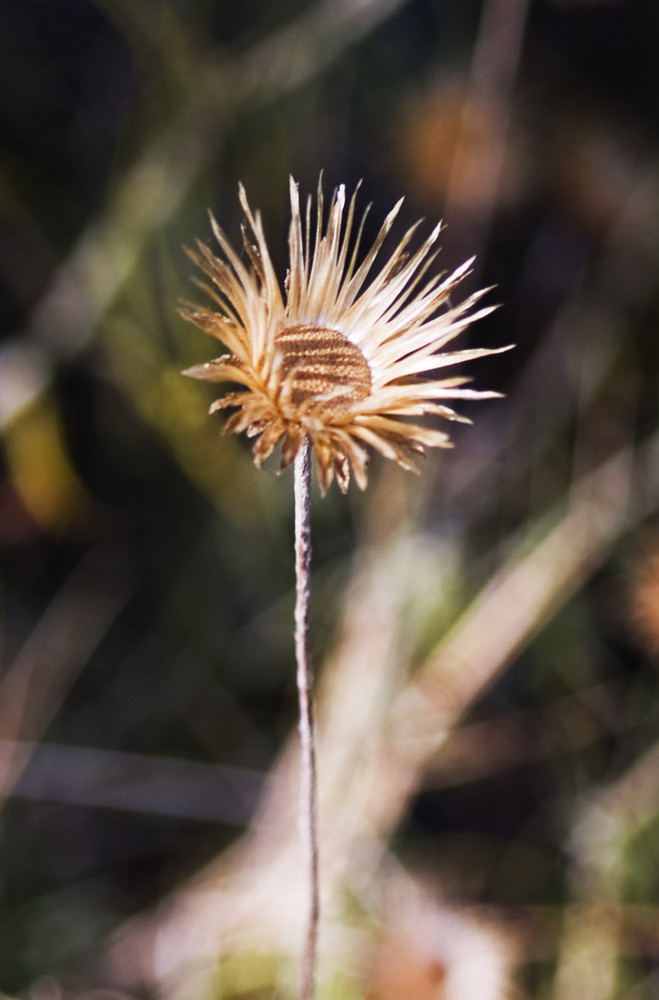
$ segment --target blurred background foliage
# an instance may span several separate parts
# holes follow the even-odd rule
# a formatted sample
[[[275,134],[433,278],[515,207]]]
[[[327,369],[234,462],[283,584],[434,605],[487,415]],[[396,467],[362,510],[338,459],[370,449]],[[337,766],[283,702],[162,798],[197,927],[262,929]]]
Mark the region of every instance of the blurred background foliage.
[[[259,877],[295,829],[294,811],[272,804],[287,781],[287,740],[296,723],[292,636],[292,475],[254,470],[246,442],[219,436],[222,421],[205,416],[210,394],[178,373],[218,352],[176,314],[177,302],[194,293],[183,245],[209,237],[208,208],[236,241],[239,234],[238,180],[263,213],[274,260],[284,276],[289,173],[308,191],[362,181],[368,237],[401,194],[406,196],[399,232],[420,217],[446,220],[441,268],[478,254],[468,286],[496,285],[488,298],[503,306],[462,338],[486,347],[516,342],[516,351],[472,365],[475,384],[507,395],[467,409],[476,424],[455,430],[455,451],[428,458],[418,479],[374,459],[369,492],[314,498],[314,655],[321,681],[321,785],[328,789],[321,836],[341,871],[324,927],[323,996],[378,1000],[510,996],[643,1000],[659,995],[659,529],[658,417],[659,221],[659,8],[654,0],[3,0],[0,9],[0,425],[3,439],[0,505],[2,675],[0,681],[0,990],[41,1000],[68,996],[265,997],[290,995],[298,939],[222,935],[240,909],[231,893],[269,892],[271,931],[288,907],[288,883]],[[189,880],[204,866],[215,904],[207,913]],[[268,774],[275,774],[260,823],[241,845]],[[200,924],[217,947],[216,958],[196,956]],[[243,872],[245,885],[223,895],[226,878]]]

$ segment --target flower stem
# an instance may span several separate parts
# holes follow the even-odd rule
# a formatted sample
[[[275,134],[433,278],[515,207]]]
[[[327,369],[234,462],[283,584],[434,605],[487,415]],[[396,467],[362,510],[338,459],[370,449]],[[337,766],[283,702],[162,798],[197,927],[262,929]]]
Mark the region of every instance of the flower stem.
[[[300,831],[306,856],[309,884],[307,923],[301,973],[300,1000],[313,1000],[319,915],[319,869],[318,865],[316,779],[312,692],[312,673],[309,648],[309,612],[311,547],[310,522],[311,442],[306,438],[295,459],[295,550],[296,574],[295,638],[299,708],[299,728],[301,748],[300,787]]]

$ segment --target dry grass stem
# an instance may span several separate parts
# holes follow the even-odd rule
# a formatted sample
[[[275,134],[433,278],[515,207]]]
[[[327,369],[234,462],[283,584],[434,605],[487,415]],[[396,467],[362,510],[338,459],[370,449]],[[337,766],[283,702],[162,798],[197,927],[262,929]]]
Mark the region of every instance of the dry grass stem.
[[[310,655],[309,620],[311,543],[310,532],[311,443],[306,438],[295,460],[295,554],[296,576],[295,635],[299,707],[299,728],[301,753],[300,770],[300,829],[306,861],[309,892],[306,936],[301,973],[300,1000],[312,1000],[315,990],[314,986],[320,901],[319,896],[318,839],[317,823],[315,746],[313,710],[313,679]]]

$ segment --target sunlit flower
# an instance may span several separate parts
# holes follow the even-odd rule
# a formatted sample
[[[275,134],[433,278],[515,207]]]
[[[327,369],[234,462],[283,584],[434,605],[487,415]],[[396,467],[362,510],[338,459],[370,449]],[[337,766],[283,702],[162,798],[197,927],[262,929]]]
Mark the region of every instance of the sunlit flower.
[[[414,469],[413,457],[428,448],[450,446],[448,434],[406,419],[431,414],[467,422],[441,400],[491,397],[499,394],[463,388],[464,377],[435,378],[438,369],[497,352],[483,348],[437,353],[474,320],[489,313],[493,307],[472,310],[483,293],[478,292],[457,305],[447,305],[451,293],[470,268],[470,260],[447,277],[438,275],[425,280],[441,226],[437,226],[414,253],[406,251],[419,224],[412,226],[382,264],[374,265],[401,205],[402,198],[385,219],[370,249],[358,259],[365,214],[353,242],[356,191],[347,206],[344,186],[334,191],[325,225],[322,190],[319,183],[315,213],[309,197],[303,222],[297,185],[290,180],[291,219],[288,240],[290,262],[283,295],[274,272],[259,213],[253,214],[241,185],[240,200],[246,216],[242,239],[248,263],[241,259],[213,218],[212,228],[225,258],[218,257],[201,241],[189,255],[213,283],[198,282],[214,299],[217,309],[186,304],[181,315],[224,343],[230,353],[187,370],[189,376],[211,381],[237,383],[242,389],[228,392],[211,405],[210,411],[233,409],[224,430],[255,438],[254,457],[259,467],[280,442],[282,468],[293,460],[306,436],[311,440],[323,493],[335,476],[342,492],[348,490],[351,468],[359,488],[367,486],[367,445],[408,469]]]

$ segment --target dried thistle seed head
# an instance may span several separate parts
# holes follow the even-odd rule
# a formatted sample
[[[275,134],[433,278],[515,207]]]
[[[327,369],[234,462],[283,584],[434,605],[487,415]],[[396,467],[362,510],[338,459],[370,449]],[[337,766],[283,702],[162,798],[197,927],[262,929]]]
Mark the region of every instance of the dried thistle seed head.
[[[456,335],[495,307],[474,308],[484,292],[478,292],[456,306],[448,306],[449,295],[469,270],[470,261],[448,276],[424,279],[440,229],[438,225],[414,253],[408,249],[418,224],[409,229],[387,258],[375,264],[403,201],[399,202],[385,219],[374,242],[357,263],[363,220],[351,250],[356,192],[347,204],[343,186],[334,191],[325,220],[322,187],[318,187],[314,225],[312,199],[308,199],[303,224],[297,185],[290,180],[291,219],[288,239],[290,262],[284,297],[274,272],[259,214],[253,214],[241,186],[240,198],[246,217],[242,243],[251,267],[247,267],[213,219],[212,226],[223,255],[218,257],[202,243],[188,254],[213,283],[207,288],[218,306],[215,310],[193,305],[180,309],[183,316],[224,343],[230,353],[186,371],[190,376],[211,381],[233,382],[243,389],[227,393],[212,404],[211,411],[234,409],[224,430],[254,437],[254,458],[259,466],[280,442],[283,467],[292,461],[305,437],[310,437],[323,493],[335,477],[343,493],[348,489],[351,469],[359,488],[366,488],[367,446],[409,469],[416,469],[412,458],[429,448],[450,446],[447,433],[417,423],[414,419],[430,413],[452,420],[464,420],[444,400],[484,398],[500,395],[464,388],[464,377],[437,378],[438,369],[496,352],[488,349],[442,350]]]
[[[281,355],[281,373],[284,383],[290,383],[290,401],[294,407],[313,401],[325,402],[324,411],[337,418],[341,412],[348,412],[350,405],[367,398],[371,390],[371,376],[368,364],[364,356],[356,346],[339,332],[307,324],[286,329],[275,337],[275,348]]]

